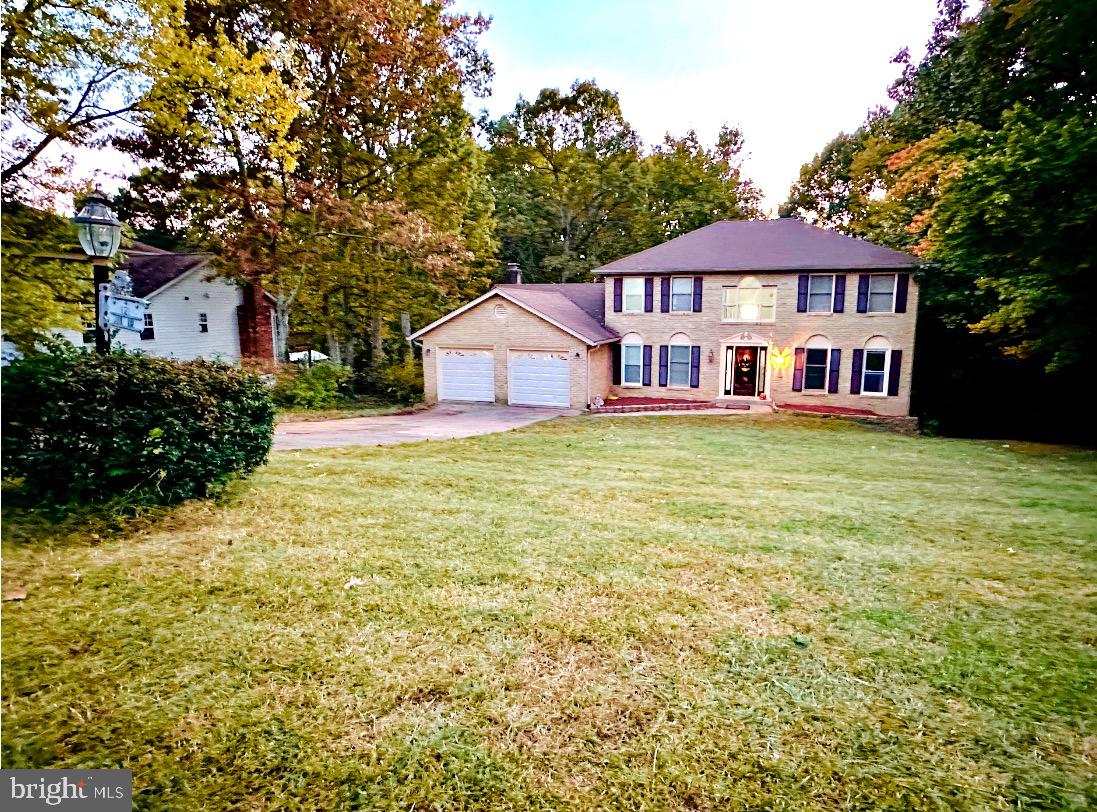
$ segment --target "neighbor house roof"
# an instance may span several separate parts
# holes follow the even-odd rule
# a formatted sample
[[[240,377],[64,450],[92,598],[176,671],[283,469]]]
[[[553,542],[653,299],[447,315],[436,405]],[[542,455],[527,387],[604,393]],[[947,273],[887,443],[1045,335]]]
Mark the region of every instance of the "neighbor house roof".
[[[622,258],[596,269],[595,273],[618,274],[659,272],[853,270],[911,268],[917,264],[916,258],[911,255],[790,218],[773,220],[718,221],[659,245]]]
[[[171,282],[203,265],[210,259],[210,255],[193,253],[181,254],[163,251],[153,253],[143,254],[132,253],[128,255],[124,265],[132,280],[134,295],[143,298],[149,296]]]
[[[501,297],[528,311],[592,346],[617,340],[619,335],[602,324],[604,317],[604,289],[600,283],[571,283],[563,284],[498,285],[476,299],[416,332],[409,338],[416,339],[444,323],[493,296]]]

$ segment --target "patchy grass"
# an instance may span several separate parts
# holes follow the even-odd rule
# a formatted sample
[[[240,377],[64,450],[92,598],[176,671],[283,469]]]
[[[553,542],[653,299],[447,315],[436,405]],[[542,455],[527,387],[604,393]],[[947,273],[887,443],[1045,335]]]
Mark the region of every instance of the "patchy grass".
[[[1097,805],[1097,454],[1058,447],[901,437],[828,419],[676,416],[564,419],[501,435],[407,446],[282,453],[220,505],[197,503],[98,536],[11,512],[5,518],[4,585],[27,587],[27,600],[3,605],[4,766],[132,766],[138,809],[1081,809]]]
[[[327,420],[392,414],[422,407],[389,402],[372,398],[360,398],[347,400],[332,408],[324,409],[301,409],[282,407],[278,409],[276,419],[278,423],[321,421]]]

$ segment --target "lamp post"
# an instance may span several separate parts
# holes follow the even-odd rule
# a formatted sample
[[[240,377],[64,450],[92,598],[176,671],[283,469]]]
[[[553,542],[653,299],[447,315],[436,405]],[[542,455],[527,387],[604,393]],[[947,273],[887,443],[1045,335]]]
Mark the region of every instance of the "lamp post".
[[[93,272],[95,303],[95,338],[96,352],[106,353],[110,350],[109,336],[102,324],[100,285],[108,283],[109,260],[116,254],[120,243],[121,225],[105,199],[98,196],[92,196],[86,200],[84,206],[73,220],[77,227],[80,244],[93,266]]]

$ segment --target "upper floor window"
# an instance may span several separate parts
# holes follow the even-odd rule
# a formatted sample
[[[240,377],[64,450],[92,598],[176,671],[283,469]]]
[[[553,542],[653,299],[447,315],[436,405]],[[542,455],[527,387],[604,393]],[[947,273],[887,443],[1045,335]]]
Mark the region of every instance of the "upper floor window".
[[[622,284],[622,294],[623,312],[644,312],[645,286],[645,279],[633,277],[623,279]]]
[[[670,310],[673,312],[692,312],[693,308],[693,277],[673,277],[671,281],[671,295]]]
[[[834,280],[834,275],[811,275],[809,279],[808,300],[808,312],[833,312]]]
[[[154,321],[153,314],[149,312],[144,313],[143,325],[143,329],[140,335],[141,340],[150,340],[155,338],[154,327]]]
[[[897,275],[893,274],[874,274],[869,276],[867,312],[874,313],[889,313],[894,312]]]
[[[723,321],[768,322],[775,320],[776,287],[763,287],[756,277],[745,277],[738,286],[724,288],[724,298]]]
[[[209,328],[208,321],[208,317],[206,313],[199,313],[198,315],[199,331],[202,333],[208,333]]]

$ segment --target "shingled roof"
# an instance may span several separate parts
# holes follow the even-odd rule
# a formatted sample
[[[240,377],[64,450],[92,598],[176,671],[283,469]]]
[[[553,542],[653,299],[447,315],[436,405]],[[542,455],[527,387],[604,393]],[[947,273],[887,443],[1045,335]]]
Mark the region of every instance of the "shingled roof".
[[[629,255],[596,269],[594,273],[617,274],[664,272],[764,272],[830,270],[864,270],[910,268],[917,264],[916,258],[911,255],[790,218],[773,220],[719,221],[643,251]]]
[[[174,280],[206,263],[210,258],[210,254],[194,253],[175,253],[143,246],[142,249],[149,249],[147,253],[140,249],[127,252],[127,257],[123,266],[128,272],[133,282],[134,296],[145,298]]]
[[[601,283],[566,283],[568,284],[499,285],[493,288],[489,292],[414,333],[410,338],[416,339],[492,296],[499,296],[527,310],[593,346],[613,341],[619,338],[618,334],[604,325],[604,289]]]

